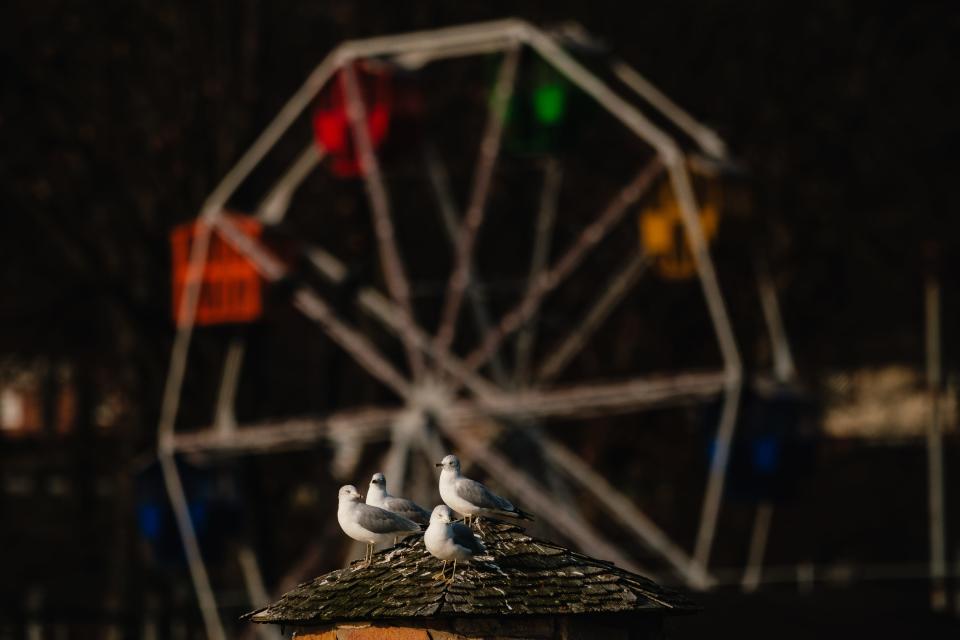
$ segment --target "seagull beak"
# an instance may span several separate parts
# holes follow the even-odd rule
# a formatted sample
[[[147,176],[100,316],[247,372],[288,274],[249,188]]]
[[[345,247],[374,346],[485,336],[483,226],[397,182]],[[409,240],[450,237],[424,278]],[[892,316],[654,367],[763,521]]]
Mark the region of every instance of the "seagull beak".
[[[444,465],[441,463],[435,463],[435,466],[437,467],[441,467]]]

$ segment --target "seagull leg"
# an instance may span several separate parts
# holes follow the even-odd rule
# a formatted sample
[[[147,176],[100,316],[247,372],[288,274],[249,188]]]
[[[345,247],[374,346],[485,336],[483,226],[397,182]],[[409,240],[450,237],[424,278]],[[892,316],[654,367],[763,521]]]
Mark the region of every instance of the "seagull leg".
[[[439,573],[433,576],[435,580],[444,580],[445,578],[445,567],[447,563],[446,559],[445,561],[442,561],[442,565],[441,569]]]
[[[456,558],[453,562],[453,567],[451,576],[448,581],[449,582],[453,582],[455,577],[457,562]]]

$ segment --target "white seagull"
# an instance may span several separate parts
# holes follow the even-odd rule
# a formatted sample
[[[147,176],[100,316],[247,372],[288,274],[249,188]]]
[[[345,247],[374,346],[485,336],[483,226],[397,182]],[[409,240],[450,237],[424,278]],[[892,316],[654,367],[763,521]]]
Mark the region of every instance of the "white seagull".
[[[486,549],[481,540],[475,536],[470,528],[458,522],[453,522],[453,513],[449,507],[444,505],[437,505],[431,515],[429,525],[424,535],[424,543],[427,550],[435,557],[443,561],[441,572],[434,577],[441,580],[445,578],[445,569],[447,562],[453,561],[453,570],[449,581],[454,580],[457,562],[469,562],[477,555],[484,553]]]
[[[337,517],[342,530],[352,539],[366,543],[367,547],[364,559],[368,563],[372,560],[374,545],[379,542],[389,542],[397,537],[420,531],[420,525],[407,519],[380,508],[363,503],[363,497],[353,485],[346,485],[340,488],[338,496],[339,503]]]
[[[366,504],[381,508],[425,526],[430,520],[431,514],[411,500],[393,496],[387,491],[384,473],[376,473],[371,478],[366,499]]]
[[[496,515],[529,520],[534,519],[531,515],[517,508],[509,501],[495,494],[479,482],[461,476],[459,459],[451,454],[435,465],[442,468],[439,483],[439,492],[444,503],[453,510],[464,515],[469,526],[474,516],[483,515]]]

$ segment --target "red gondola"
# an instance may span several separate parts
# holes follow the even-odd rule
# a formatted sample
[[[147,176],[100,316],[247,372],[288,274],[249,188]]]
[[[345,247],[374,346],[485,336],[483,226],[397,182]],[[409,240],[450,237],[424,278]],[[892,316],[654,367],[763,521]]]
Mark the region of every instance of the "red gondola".
[[[331,170],[340,177],[351,177],[363,174],[355,147],[348,117],[344,75],[342,70],[321,94],[312,121],[315,140],[331,159]],[[364,104],[369,135],[374,148],[378,147],[386,136],[389,126],[393,103],[393,98],[389,74],[386,70],[378,69],[356,68],[356,74]]]

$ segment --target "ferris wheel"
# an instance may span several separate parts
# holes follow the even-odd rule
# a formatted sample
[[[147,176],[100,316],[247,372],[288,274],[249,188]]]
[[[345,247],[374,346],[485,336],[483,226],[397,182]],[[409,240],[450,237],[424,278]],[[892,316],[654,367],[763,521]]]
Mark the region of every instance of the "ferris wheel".
[[[575,26],[548,32],[514,19],[342,43],[323,60],[211,194],[175,249],[181,264],[174,301],[178,330],[172,353],[158,430],[158,453],[210,636],[223,636],[174,459],[176,453],[211,451],[252,454],[332,442],[338,453],[337,463],[348,469],[368,442],[390,442],[383,467],[395,495],[416,489],[410,453],[419,451],[438,461],[449,446],[509,488],[510,496],[584,551],[634,570],[645,570],[574,507],[554,509],[556,487],[573,486],[582,491],[688,586],[706,589],[712,582],[709,563],[742,383],[742,365],[707,244],[716,226],[716,210],[696,184],[697,166],[725,160],[724,143],[623,62],[605,57],[605,76],[581,62],[571,50],[589,44],[589,37]],[[178,432],[175,427],[193,330],[198,323],[218,321],[217,305],[233,300],[225,318],[256,317],[260,284],[287,281],[292,268],[259,238],[260,228],[281,222],[298,189],[322,161],[336,174],[362,179],[371,217],[382,288],[372,282],[353,288],[356,306],[400,347],[385,351],[366,327],[348,320],[333,302],[308,283],[296,280],[290,302],[384,389],[385,402],[343,409],[321,417],[238,426],[231,415],[244,344],[237,340],[228,350],[214,427],[197,432]],[[489,215],[490,198],[515,104],[517,82],[524,59],[531,59],[587,98],[631,140],[633,161],[625,181],[591,212],[584,212],[576,233],[559,234],[556,225],[562,166],[549,158],[543,162],[541,198],[529,216],[532,230],[525,273],[519,274],[516,299],[498,306],[489,304],[478,263],[478,235]],[[396,232],[396,211],[379,152],[390,128],[390,88],[379,70],[386,64],[411,71],[475,55],[497,62],[464,212],[458,212],[444,165],[436,152],[427,153],[424,165],[450,243],[441,249],[452,256],[429,324],[417,304],[407,259],[413,251]],[[679,403],[715,401],[722,403],[694,549],[684,549],[600,472],[550,433],[549,421],[629,414]],[[648,267],[667,277],[697,277],[718,347],[719,360],[711,370],[676,371],[612,381],[581,375],[570,367]],[[640,237],[620,245],[621,261],[569,315],[577,320],[537,357],[538,327],[546,301],[580,271],[599,246],[639,211]],[[295,123],[309,117],[314,136],[267,192],[253,218],[239,218],[226,211],[228,200]],[[329,250],[310,243],[304,254],[321,279],[336,287],[348,278],[348,267]],[[515,464],[497,444],[512,433],[521,433],[536,451],[539,473]],[[563,108],[563,98],[548,88],[533,108],[549,123]],[[212,265],[237,263],[216,273]]]

